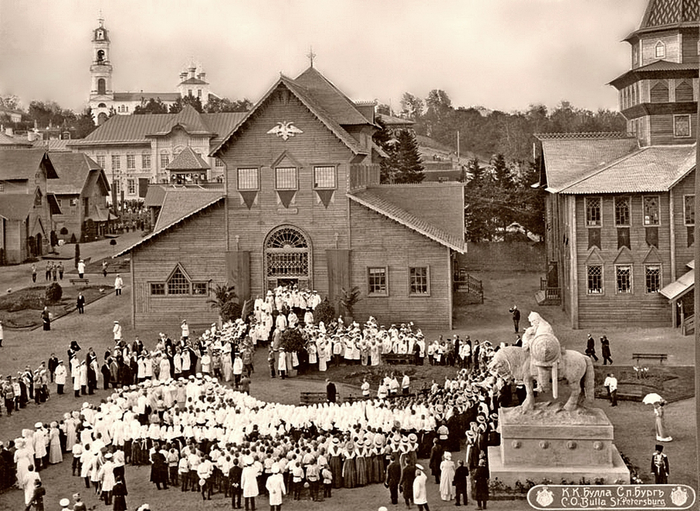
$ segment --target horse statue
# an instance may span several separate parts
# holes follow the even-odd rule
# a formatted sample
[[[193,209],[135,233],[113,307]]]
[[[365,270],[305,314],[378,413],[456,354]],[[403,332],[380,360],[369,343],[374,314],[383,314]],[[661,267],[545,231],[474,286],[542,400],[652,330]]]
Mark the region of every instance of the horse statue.
[[[498,349],[488,367],[502,377],[512,376],[516,381],[523,381],[527,392],[525,401],[521,406],[522,411],[531,411],[534,407],[533,377],[537,378],[538,383],[544,390],[548,390],[551,376],[553,397],[558,398],[558,382],[560,378],[566,380],[571,391],[570,396],[563,407],[568,411],[584,408],[593,401],[594,393],[594,367],[589,357],[579,352],[561,348],[559,341],[554,335],[551,325],[538,314],[533,311],[528,318],[532,326],[527,329],[523,337],[523,347],[508,346]]]

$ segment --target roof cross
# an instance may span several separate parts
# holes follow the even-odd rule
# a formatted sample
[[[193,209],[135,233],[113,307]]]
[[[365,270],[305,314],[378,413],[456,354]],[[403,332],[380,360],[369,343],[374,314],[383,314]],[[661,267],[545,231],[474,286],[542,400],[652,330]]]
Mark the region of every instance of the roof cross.
[[[311,45],[310,47],[310,51],[306,56],[310,61],[310,65],[313,69],[314,62],[314,58],[317,56],[313,51],[313,49]]]

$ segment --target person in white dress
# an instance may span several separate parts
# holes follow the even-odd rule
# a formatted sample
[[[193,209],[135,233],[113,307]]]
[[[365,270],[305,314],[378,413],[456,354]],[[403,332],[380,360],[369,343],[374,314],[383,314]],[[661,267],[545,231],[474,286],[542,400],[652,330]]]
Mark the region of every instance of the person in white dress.
[[[283,476],[280,472],[279,464],[273,462],[271,469],[271,475],[267,479],[266,486],[269,496],[269,503],[271,511],[281,511],[282,499],[285,494],[286,496],[286,489]]]
[[[49,444],[49,463],[54,464],[62,462],[63,460],[61,445],[60,440],[60,432],[58,428],[58,423],[54,421],[50,424],[50,428],[48,436]]]

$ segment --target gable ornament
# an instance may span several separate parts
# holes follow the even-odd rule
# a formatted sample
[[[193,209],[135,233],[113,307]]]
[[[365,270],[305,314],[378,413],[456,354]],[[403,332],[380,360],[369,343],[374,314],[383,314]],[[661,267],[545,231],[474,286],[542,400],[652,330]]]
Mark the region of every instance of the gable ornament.
[[[277,123],[277,125],[268,131],[267,130],[267,134],[273,134],[281,138],[285,141],[297,134],[301,134],[304,132],[293,125],[293,121],[282,121]]]

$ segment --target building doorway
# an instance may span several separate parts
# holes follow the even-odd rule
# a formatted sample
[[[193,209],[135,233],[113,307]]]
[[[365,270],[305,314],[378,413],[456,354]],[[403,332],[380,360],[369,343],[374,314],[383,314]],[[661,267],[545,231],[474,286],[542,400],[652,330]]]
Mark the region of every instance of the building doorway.
[[[279,286],[296,285],[299,289],[311,288],[312,262],[312,253],[309,241],[305,234],[293,226],[285,225],[273,229],[268,235],[264,244],[265,288],[270,290]]]

